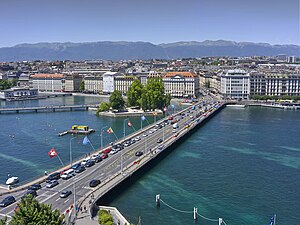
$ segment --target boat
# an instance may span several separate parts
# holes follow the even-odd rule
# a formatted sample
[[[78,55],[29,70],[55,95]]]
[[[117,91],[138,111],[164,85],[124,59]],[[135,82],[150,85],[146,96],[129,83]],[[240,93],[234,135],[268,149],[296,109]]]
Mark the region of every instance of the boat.
[[[65,131],[60,133],[59,132],[58,136],[63,136],[69,133],[67,132],[69,131]]]
[[[19,178],[17,177],[11,177],[7,179],[6,184],[7,185],[13,185],[19,182]]]
[[[247,105],[233,104],[228,104],[230,105],[226,105],[226,107],[230,107],[241,108],[245,108],[246,106]]]

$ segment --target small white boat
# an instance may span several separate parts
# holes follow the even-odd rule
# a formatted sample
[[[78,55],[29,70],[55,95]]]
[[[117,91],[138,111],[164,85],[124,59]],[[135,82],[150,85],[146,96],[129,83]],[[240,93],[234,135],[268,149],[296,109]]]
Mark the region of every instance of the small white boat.
[[[241,108],[245,108],[245,105],[235,104],[230,104],[225,106],[230,107]]]
[[[7,185],[13,185],[19,182],[19,178],[17,177],[11,177],[7,179],[6,184]]]

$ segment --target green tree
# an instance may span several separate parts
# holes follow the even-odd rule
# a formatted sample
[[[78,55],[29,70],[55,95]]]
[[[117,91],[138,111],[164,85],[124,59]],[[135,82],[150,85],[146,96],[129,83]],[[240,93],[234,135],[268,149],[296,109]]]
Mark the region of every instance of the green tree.
[[[7,221],[7,217],[5,217],[0,220],[0,225],[6,225]]]
[[[51,205],[44,204],[40,204],[32,195],[28,195],[18,203],[19,208],[18,209],[13,216],[9,224],[12,225],[45,225],[43,224],[52,225],[65,225],[64,219],[64,215],[60,215],[60,214],[59,210],[52,210],[52,209]]]
[[[85,83],[83,79],[80,84],[80,88],[79,88],[82,93],[85,89]]]
[[[114,224],[112,216],[105,210],[100,210],[98,213],[98,221],[100,225],[112,225]]]
[[[148,79],[146,84],[145,89],[142,94],[141,104],[143,109],[149,109],[153,110],[158,109],[162,109],[170,104],[171,96],[164,93],[164,85],[161,78],[151,78],[149,79]]]
[[[14,86],[17,86],[13,84],[15,84],[15,83],[14,79],[13,81],[5,80],[0,80],[0,90],[3,90],[8,89]]]
[[[110,103],[104,102],[102,102],[99,106],[97,112],[98,115],[99,113],[100,112],[108,111],[110,108]]]
[[[112,108],[112,109],[119,110],[123,109],[125,105],[125,102],[122,96],[122,93],[119,91],[115,90],[111,95],[109,99],[110,104]]]
[[[127,97],[127,102],[128,106],[136,106],[141,105],[141,100],[142,94],[144,90],[144,87],[138,79],[135,79],[131,85],[126,93]]]

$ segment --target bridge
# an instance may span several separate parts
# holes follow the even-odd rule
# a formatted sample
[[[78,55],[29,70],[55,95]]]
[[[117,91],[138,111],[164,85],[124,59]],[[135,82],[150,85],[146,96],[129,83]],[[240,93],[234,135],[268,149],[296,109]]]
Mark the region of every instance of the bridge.
[[[71,178],[67,180],[59,180],[59,185],[51,189],[46,188],[45,177],[41,177],[40,179],[16,188],[1,193],[0,200],[6,196],[13,195],[18,202],[32,183],[41,183],[42,188],[38,192],[37,200],[42,203],[51,204],[53,208],[60,209],[61,213],[65,213],[67,222],[71,221],[81,225],[85,224],[86,218],[93,217],[97,208],[96,202],[107,193],[119,185],[138,171],[173,148],[178,142],[182,141],[191,133],[204,123],[225,105],[220,102],[211,101],[209,102],[200,102],[181,111],[172,115],[173,118],[178,120],[178,125],[177,132],[173,134],[173,128],[171,124],[159,128],[154,124],[150,125],[127,136],[124,129],[124,137],[115,143],[122,143],[126,140],[136,138],[138,135],[141,139],[135,143],[112,155],[100,162]],[[8,216],[8,219],[13,215],[17,202],[0,209],[0,216]],[[58,196],[63,190],[70,190],[73,192],[69,197],[64,199]],[[102,182],[98,186],[93,188],[89,186],[89,182],[93,179],[98,179]],[[134,154],[138,151],[142,151],[143,155],[138,157]],[[169,118],[165,118],[156,122],[161,124]],[[87,211],[81,211],[80,208],[87,208]],[[99,149],[97,153],[103,152],[103,149]],[[161,143],[157,143],[159,139],[163,139]],[[80,160],[73,163],[78,163],[82,160]],[[125,123],[124,119],[124,128],[126,128]],[[76,211],[74,205],[76,205]]]
[[[35,112],[51,112],[66,111],[83,110],[87,110],[90,108],[96,108],[99,106],[96,104],[87,104],[85,105],[72,105],[66,106],[68,105],[47,106],[28,107],[8,108],[0,108],[0,113],[16,113]]]

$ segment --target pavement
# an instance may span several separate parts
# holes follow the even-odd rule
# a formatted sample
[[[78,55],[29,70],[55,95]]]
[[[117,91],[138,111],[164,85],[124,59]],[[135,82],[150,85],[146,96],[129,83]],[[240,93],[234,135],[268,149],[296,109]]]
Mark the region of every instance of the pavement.
[[[59,179],[59,185],[52,188],[47,188],[45,182],[41,181],[42,188],[38,192],[37,200],[41,203],[51,204],[53,208],[60,209],[61,213],[65,213],[68,216],[67,210],[72,208],[74,202],[82,208],[86,207],[88,210],[83,212],[79,211],[77,215],[77,219],[76,224],[82,225],[89,224],[93,224],[90,218],[89,205],[91,199],[90,195],[93,193],[95,197],[105,194],[112,186],[116,185],[140,167],[151,159],[153,151],[149,149],[155,150],[159,146],[165,145],[165,147],[173,142],[174,135],[172,125],[170,124],[150,134],[149,130],[155,126],[155,124],[146,127],[143,131],[138,131],[126,137],[126,139],[140,135],[141,140],[125,148],[121,151],[113,155],[109,155],[109,157],[80,173],[74,177],[67,180]],[[188,122],[195,125],[190,116],[195,114],[196,111],[190,109],[190,114],[186,116],[178,122],[179,126],[179,136],[184,134],[188,131],[184,128],[184,124]],[[4,208],[0,208],[0,218],[6,215],[10,218],[13,214],[17,203],[14,203]],[[13,195],[18,202],[23,195],[27,186],[23,186],[24,189],[17,190],[13,193],[8,193],[0,197],[0,202],[6,195]],[[89,186],[89,182],[93,179],[98,179],[102,182],[98,187],[92,188]],[[66,198],[60,198],[59,195],[63,190],[71,190],[72,194]],[[135,151],[141,151],[144,153],[142,157],[135,156]],[[123,166],[123,169],[127,175],[121,174],[121,161]],[[158,144],[157,141],[160,138],[166,140],[162,143]],[[144,138],[145,129],[147,130],[148,136]],[[132,128],[126,127],[127,130]],[[97,199],[93,199],[93,203]]]

